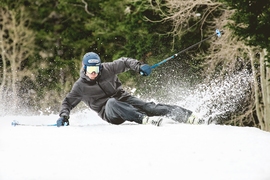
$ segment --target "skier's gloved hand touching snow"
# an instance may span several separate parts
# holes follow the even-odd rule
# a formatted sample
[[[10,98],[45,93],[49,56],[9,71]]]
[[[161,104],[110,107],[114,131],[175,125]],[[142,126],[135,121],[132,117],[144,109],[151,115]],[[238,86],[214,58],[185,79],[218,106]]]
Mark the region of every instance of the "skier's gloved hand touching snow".
[[[151,74],[151,66],[148,65],[148,64],[144,64],[140,66],[140,74],[143,76],[147,76]]]
[[[65,114],[61,114],[61,116],[57,121],[57,127],[64,126],[68,126],[69,124],[69,116]]]

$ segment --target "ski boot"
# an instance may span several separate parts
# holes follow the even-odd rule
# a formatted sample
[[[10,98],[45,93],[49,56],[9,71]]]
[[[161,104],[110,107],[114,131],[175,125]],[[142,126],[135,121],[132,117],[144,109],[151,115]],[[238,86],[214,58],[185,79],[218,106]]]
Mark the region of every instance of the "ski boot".
[[[160,126],[162,122],[163,118],[159,116],[155,116],[149,117],[150,116],[145,116],[142,121],[142,124],[151,124],[156,126]]]
[[[205,120],[197,116],[196,114],[192,113],[188,119],[187,119],[186,123],[191,124],[208,124]]]

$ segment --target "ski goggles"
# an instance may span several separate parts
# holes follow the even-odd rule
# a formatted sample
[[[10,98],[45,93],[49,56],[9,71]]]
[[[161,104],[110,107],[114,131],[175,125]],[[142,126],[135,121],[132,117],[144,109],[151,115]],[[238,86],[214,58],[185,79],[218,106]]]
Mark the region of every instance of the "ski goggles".
[[[97,75],[99,72],[99,67],[100,69],[99,65],[95,65],[97,66],[86,66],[86,71],[91,74],[91,73],[95,72]]]

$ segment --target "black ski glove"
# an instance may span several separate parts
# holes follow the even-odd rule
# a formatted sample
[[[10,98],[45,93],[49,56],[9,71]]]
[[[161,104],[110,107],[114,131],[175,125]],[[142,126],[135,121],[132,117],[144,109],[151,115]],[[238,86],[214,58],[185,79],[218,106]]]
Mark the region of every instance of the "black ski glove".
[[[149,64],[143,64],[145,65],[141,65],[140,68],[140,74],[143,76],[147,76],[151,74],[151,66],[147,65]]]
[[[57,127],[64,126],[68,126],[69,124],[69,116],[62,114],[64,115],[60,115],[62,116],[57,120]]]

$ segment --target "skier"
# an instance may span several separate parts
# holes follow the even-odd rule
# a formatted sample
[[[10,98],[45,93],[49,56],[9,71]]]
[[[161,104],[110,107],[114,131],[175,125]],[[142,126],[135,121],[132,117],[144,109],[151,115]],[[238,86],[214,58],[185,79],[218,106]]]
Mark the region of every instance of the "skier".
[[[57,126],[69,125],[69,118],[70,112],[78,103],[82,101],[98,114],[101,118],[109,123],[118,125],[126,121],[135,122],[139,124],[151,124],[159,126],[164,118],[167,117],[175,121],[194,124],[199,124],[204,123],[202,119],[200,119],[191,111],[176,105],[156,104],[153,102],[145,102],[131,95],[124,90],[120,81],[117,76],[117,74],[124,72],[128,70],[132,70],[144,76],[150,75],[151,71],[151,67],[147,64],[141,64],[138,60],[130,58],[123,57],[113,61],[113,62],[102,63],[99,55],[93,52],[88,52],[83,56],[82,63],[83,66],[80,72],[80,77],[74,84],[72,89],[63,100],[60,111],[60,117],[57,121]]]

